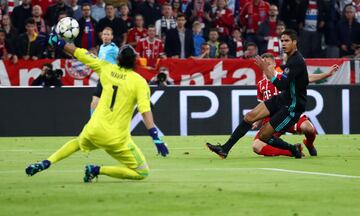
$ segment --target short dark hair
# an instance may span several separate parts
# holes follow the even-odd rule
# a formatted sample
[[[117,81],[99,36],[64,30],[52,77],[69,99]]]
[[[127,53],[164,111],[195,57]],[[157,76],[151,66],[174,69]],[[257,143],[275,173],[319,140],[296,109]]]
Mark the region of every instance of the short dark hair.
[[[229,45],[225,42],[221,42],[219,45],[219,49],[220,47],[221,46],[225,44],[229,49]]]
[[[31,17],[27,19],[26,18],[25,25],[30,24],[35,25],[35,20]]]
[[[275,60],[275,58],[273,54],[269,53],[265,53],[260,56],[263,58],[272,58],[270,59]]]
[[[290,37],[290,39],[294,41],[295,39],[297,42],[297,34],[295,30],[291,29],[287,29],[280,35],[283,36],[281,35],[286,35]]]
[[[0,28],[0,33],[5,33],[6,35],[6,31],[4,29]]]
[[[276,25],[277,26],[282,26],[286,27],[285,23],[282,21],[278,21]]]
[[[249,46],[253,46],[257,48],[259,47],[255,44],[257,43],[252,42],[248,42],[246,45],[246,50]]]
[[[144,20],[144,18],[142,14],[137,13],[137,14],[134,15],[134,18],[138,17],[142,17]]]
[[[185,18],[186,21],[186,17],[185,14],[181,13],[179,13],[176,18],[177,19],[183,17]]]
[[[211,32],[215,32],[219,33],[218,29],[216,28],[212,28],[209,30],[209,34]]]
[[[82,9],[87,6],[91,8],[91,4],[87,2],[86,2],[81,5],[81,9]]]
[[[124,45],[122,48],[121,46],[118,57],[118,62],[119,66],[128,69],[134,69],[136,64],[136,59],[137,55],[135,50],[134,49],[131,45]]]
[[[166,2],[162,5],[162,7],[166,7],[167,6],[172,7],[172,5],[170,3]]]
[[[49,70],[53,70],[53,65],[50,63],[45,63],[44,62],[43,67],[45,66],[49,68]]]
[[[106,3],[105,8],[105,9],[109,6],[115,7],[114,6],[112,3]]]
[[[155,28],[155,25],[151,24],[150,25],[149,24],[147,28],[149,29],[150,28]]]
[[[210,45],[206,42],[204,42],[200,45],[203,46],[208,46]]]

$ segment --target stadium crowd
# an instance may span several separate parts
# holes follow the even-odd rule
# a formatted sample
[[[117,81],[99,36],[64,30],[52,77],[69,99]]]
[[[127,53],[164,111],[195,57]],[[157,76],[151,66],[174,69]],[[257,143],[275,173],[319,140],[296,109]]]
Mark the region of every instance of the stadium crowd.
[[[168,0],[114,0],[110,1],[98,0],[1,0],[0,21],[0,58],[4,60],[10,60],[15,64],[20,58],[35,60],[42,58],[69,58],[63,52],[44,45],[38,41],[43,40],[61,18],[69,16],[78,20],[80,27],[80,32],[74,43],[79,46],[96,52],[101,42],[99,35],[105,27],[111,27],[114,35],[113,41],[119,46],[126,44],[130,44],[135,47],[141,57],[147,59],[147,66],[154,67],[159,58],[251,58],[258,54],[268,52],[279,58],[283,55],[281,48],[281,42],[278,37],[285,28],[295,29],[299,35],[299,48],[305,58],[315,58],[360,57],[360,0]]]

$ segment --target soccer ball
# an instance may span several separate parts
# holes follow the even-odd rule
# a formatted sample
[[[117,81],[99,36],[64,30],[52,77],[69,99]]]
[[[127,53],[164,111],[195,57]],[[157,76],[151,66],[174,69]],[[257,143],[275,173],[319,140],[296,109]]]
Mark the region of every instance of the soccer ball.
[[[55,31],[58,35],[66,40],[72,40],[76,38],[78,36],[79,32],[79,25],[77,21],[73,18],[69,17],[64,17],[66,18],[63,18],[58,22],[56,26]]]

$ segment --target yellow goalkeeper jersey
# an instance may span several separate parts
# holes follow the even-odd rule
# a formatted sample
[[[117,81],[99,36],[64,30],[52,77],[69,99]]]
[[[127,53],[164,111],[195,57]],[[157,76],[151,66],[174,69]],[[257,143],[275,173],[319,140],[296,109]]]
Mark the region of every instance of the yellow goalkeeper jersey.
[[[132,70],[119,67],[118,65],[109,63],[101,60],[85,49],[77,48],[75,51],[74,56],[80,61],[87,65],[97,73],[99,74],[103,89],[98,105],[90,120],[85,127],[87,135],[92,138],[95,143],[104,142],[110,144],[122,143],[126,142],[130,136],[130,124],[136,104],[138,105],[139,112],[142,113],[150,111],[150,90],[146,80],[137,73]]]

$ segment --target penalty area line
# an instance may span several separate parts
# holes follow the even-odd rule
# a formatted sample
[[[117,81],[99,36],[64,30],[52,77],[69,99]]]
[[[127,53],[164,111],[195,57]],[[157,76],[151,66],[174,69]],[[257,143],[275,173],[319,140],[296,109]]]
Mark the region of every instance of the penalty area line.
[[[258,169],[270,171],[279,172],[293,173],[298,174],[312,175],[325,176],[332,177],[347,178],[360,179],[360,176],[347,175],[341,174],[330,173],[316,172],[303,171],[297,170],[280,169],[278,168],[258,168]]]

